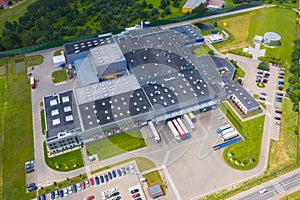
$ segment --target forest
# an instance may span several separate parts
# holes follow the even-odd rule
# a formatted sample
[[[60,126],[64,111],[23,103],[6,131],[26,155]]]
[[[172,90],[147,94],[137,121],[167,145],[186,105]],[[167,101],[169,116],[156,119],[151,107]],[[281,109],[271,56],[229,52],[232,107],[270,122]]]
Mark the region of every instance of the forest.
[[[145,20],[153,22],[172,14],[171,10],[175,8],[182,10],[180,6],[185,2],[182,0],[159,0],[159,7],[155,7],[150,3],[145,0],[114,0],[112,1],[104,0],[39,0],[29,6],[26,13],[17,21],[10,22],[6,21],[0,39],[0,51],[25,47],[57,40],[103,32],[136,24],[141,20]]]

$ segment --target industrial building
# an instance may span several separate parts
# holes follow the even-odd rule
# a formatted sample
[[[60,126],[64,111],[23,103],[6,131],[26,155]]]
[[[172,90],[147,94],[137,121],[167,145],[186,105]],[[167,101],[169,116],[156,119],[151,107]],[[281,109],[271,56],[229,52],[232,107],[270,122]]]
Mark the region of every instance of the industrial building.
[[[165,30],[157,27],[139,30],[133,30],[112,36],[102,36],[82,42],[73,43],[65,45],[65,51],[68,62],[78,69],[78,75],[79,87],[65,93],[44,97],[45,116],[47,123],[47,143],[51,153],[64,148],[69,148],[73,145],[79,145],[132,129],[136,129],[146,124],[150,120],[156,123],[163,123],[167,120],[194,111],[211,107],[225,100],[227,96],[224,80],[217,68],[209,65],[216,65],[217,57],[206,57],[207,61],[196,59],[186,47],[181,35],[172,30]],[[100,78],[115,73],[119,74],[113,78],[106,79]],[[221,68],[235,68],[228,62],[225,66],[217,66]],[[92,59],[104,60],[102,64],[96,63]],[[231,80],[235,72],[228,72],[228,76]],[[107,57],[111,58],[111,63],[105,65]],[[98,51],[97,58],[93,58],[94,51]],[[106,55],[104,49],[108,54],[113,53],[117,57]],[[75,47],[79,47],[80,52],[75,53]],[[105,41],[112,41],[101,44],[100,40]],[[88,41],[91,46],[87,48]],[[65,99],[67,94],[69,102]],[[68,113],[71,108],[72,114]]]
[[[192,13],[192,10],[199,6],[201,3],[205,3],[207,1],[205,0],[187,0],[185,4],[183,5],[182,9],[182,13]]]

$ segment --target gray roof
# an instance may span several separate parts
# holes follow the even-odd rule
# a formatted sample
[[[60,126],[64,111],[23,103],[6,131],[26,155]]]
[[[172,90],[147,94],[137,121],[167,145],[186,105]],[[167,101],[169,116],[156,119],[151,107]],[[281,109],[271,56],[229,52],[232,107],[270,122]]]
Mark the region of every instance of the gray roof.
[[[79,123],[77,110],[74,99],[73,93],[72,91],[68,91],[60,94],[55,94],[45,97],[44,98],[44,104],[46,124],[47,131],[46,138],[49,138],[54,137],[59,133],[61,132],[74,130],[80,128]]]
[[[188,1],[184,4],[183,8],[189,8],[193,9],[197,7],[202,3],[204,3],[207,1],[205,0],[186,0]]]
[[[242,86],[238,83],[231,81],[230,81],[225,85],[225,89],[228,96],[230,96],[234,94],[247,109],[248,109],[259,106],[259,103],[245,90],[243,86]]]
[[[81,86],[84,86],[99,82],[99,81],[96,70],[93,65],[91,59],[90,55],[88,55],[88,56],[74,60],[75,67],[77,71],[77,75],[79,82]]]
[[[203,37],[199,32],[195,30],[191,24],[186,24],[188,25],[184,25],[176,27],[170,28],[170,30],[174,31],[179,34],[183,41],[186,46],[187,46],[199,43],[204,42],[204,38]]]

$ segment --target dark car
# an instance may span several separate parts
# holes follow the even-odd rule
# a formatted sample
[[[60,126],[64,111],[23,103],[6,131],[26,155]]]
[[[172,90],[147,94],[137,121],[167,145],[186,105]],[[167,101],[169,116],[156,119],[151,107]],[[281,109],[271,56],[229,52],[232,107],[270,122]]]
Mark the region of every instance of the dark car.
[[[76,184],[73,184],[73,192],[76,193],[77,193],[77,188]]]
[[[111,172],[108,172],[108,175],[109,179],[113,179]]]
[[[31,184],[27,184],[26,187],[27,188],[29,188],[35,186],[35,183],[29,183]]]
[[[96,185],[99,185],[100,184],[99,177],[97,177],[96,175],[95,180]]]
[[[106,173],[104,176],[106,182],[110,181],[109,180],[108,175]]]
[[[122,170],[122,174],[125,175],[126,175],[126,171],[124,167],[122,167],[121,170]]]
[[[282,98],[280,97],[276,97],[275,100],[276,102],[280,102],[281,103],[282,102]]]
[[[34,168],[29,168],[31,169],[26,169],[26,173],[29,173],[34,172]]]
[[[276,120],[281,120],[281,118],[276,116],[273,118]]]
[[[278,81],[278,85],[281,86],[283,86],[284,85],[284,81]]]
[[[133,200],[142,200],[142,198],[140,197],[136,198]]]
[[[25,169],[29,169],[34,168],[34,164],[26,164],[25,167]]]
[[[267,82],[268,84],[268,79],[264,78],[262,82],[266,84]]]
[[[261,79],[263,77],[261,76],[256,76],[256,79]]]
[[[55,199],[55,194],[56,193],[52,192],[51,191],[50,196],[52,200]]]
[[[126,166],[126,172],[129,173],[130,173],[130,167],[128,166]]]
[[[259,100],[265,101],[266,99],[263,97],[259,97]]]
[[[112,175],[115,179],[116,176],[116,174],[115,170],[112,170]]]
[[[265,74],[263,77],[265,78],[269,78],[270,75],[269,74]]]
[[[44,194],[42,194],[41,198],[42,200],[46,200],[46,195]]]
[[[264,92],[260,92],[260,95],[265,96],[266,96],[268,95]]]
[[[64,193],[63,190],[59,190],[59,196],[60,198],[64,197]]]
[[[282,111],[280,110],[275,110],[275,113],[280,114],[282,114]]]
[[[284,76],[286,74],[282,72],[279,73],[280,76]]]
[[[101,174],[100,178],[100,182],[103,183],[104,182],[104,178]]]
[[[131,194],[135,194],[135,193],[139,192],[139,189],[134,189],[130,191]]]
[[[257,73],[257,74],[261,74],[262,76],[263,72],[262,70],[258,70]]]
[[[256,82],[261,82],[261,79],[256,79]]]
[[[120,169],[117,169],[118,176],[122,176],[122,174]]]
[[[118,196],[114,199],[116,200],[120,200],[121,198],[121,196]]]
[[[112,196],[117,196],[121,193],[119,192],[115,192],[110,195]]]
[[[27,191],[31,192],[38,189],[36,185],[27,189],[29,190]]]
[[[278,76],[279,79],[284,79],[284,76]]]
[[[277,93],[277,96],[283,96],[283,93]]]

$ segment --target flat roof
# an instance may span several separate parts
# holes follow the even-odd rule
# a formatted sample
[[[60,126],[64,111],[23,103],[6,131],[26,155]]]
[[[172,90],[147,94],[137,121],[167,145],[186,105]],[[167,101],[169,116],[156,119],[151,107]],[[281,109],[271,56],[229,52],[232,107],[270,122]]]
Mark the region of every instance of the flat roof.
[[[199,32],[195,30],[191,24],[186,24],[188,25],[184,25],[176,27],[170,28],[170,30],[174,31],[179,34],[183,41],[186,46],[187,44],[187,46],[199,43],[204,42],[204,38],[203,37]]]
[[[197,7],[202,3],[204,3],[207,1],[203,0],[187,0],[185,4],[184,3],[183,8],[188,8],[193,9]]]
[[[105,34],[103,35],[99,35],[99,37],[88,39],[70,43],[68,43],[64,45],[65,53],[67,55],[77,54],[78,53],[87,51],[94,47],[101,46],[108,44],[114,43],[114,41],[112,37],[112,34]]]
[[[74,99],[73,93],[72,91],[68,91],[63,93],[58,94],[54,94],[49,96],[44,97],[45,121],[46,119],[47,131],[46,138],[49,138],[57,136],[57,134],[61,132],[74,130],[80,128],[77,110]]]
[[[234,94],[247,109],[248,109],[259,106],[259,104],[240,84],[233,81],[229,81],[225,86],[225,89],[228,95],[232,95]]]

